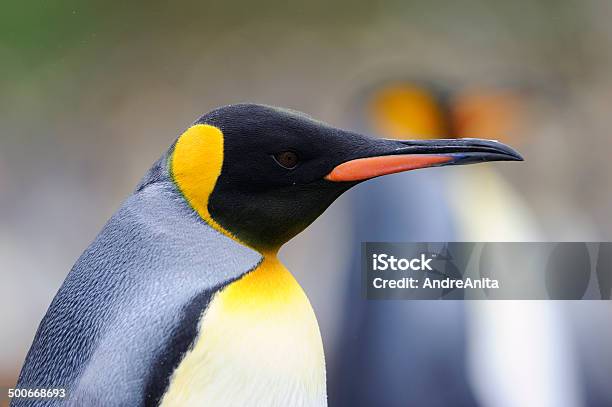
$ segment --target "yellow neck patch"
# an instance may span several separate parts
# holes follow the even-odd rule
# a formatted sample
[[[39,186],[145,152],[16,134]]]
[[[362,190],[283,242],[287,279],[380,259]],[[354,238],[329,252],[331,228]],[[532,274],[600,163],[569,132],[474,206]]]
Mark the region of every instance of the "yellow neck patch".
[[[164,407],[195,406],[304,406],[321,407],[326,405],[325,363],[321,337],[315,315],[305,294],[292,276],[277,259],[266,258],[257,269],[226,287],[214,297],[200,321],[198,337],[172,376],[171,383],[160,404]]]
[[[223,291],[224,308],[228,312],[241,312],[251,309],[263,310],[266,305],[271,309],[296,304],[302,306],[308,302],[303,291],[293,276],[289,273],[276,256],[266,256],[261,264],[252,272],[226,287]]]

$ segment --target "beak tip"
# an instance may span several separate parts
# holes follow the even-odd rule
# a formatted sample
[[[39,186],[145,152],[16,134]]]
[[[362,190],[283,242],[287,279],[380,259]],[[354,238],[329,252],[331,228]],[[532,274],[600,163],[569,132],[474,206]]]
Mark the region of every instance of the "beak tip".
[[[525,161],[523,156],[517,151],[510,147],[506,146],[505,146],[506,151],[504,152],[506,153],[508,157],[508,161],[517,161],[522,162],[520,161]]]
[[[508,154],[508,161],[516,161],[520,162],[525,161],[524,157],[519,153],[515,151],[512,151],[514,152]]]
[[[486,147],[492,148],[494,150],[491,158],[495,156],[497,157],[490,161],[517,161],[519,162],[524,161],[524,157],[517,151],[513,148],[507,145],[494,140],[488,140],[468,139],[480,144]]]

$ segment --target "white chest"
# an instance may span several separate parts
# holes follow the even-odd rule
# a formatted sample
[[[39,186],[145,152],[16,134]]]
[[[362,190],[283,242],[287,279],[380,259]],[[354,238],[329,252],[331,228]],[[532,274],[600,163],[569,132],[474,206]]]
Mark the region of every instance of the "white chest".
[[[193,348],[188,352],[172,376],[169,388],[162,400],[162,407],[186,406],[326,406],[325,364],[321,339],[315,315],[306,296],[297,282],[277,259],[266,260],[254,271],[228,286],[214,297],[200,322],[199,333]]]

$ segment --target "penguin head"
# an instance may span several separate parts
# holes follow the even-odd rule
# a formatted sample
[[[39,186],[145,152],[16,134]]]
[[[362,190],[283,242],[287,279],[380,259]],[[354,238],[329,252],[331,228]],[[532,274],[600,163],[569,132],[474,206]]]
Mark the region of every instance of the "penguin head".
[[[200,217],[216,229],[259,251],[274,251],[310,224],[341,194],[358,183],[376,177],[420,168],[492,161],[514,161],[523,159],[516,151],[498,142],[478,139],[395,140],[379,139],[332,127],[298,112],[255,104],[239,104],[219,108],[203,116],[180,136],[169,153],[169,168],[171,177],[183,196]]]

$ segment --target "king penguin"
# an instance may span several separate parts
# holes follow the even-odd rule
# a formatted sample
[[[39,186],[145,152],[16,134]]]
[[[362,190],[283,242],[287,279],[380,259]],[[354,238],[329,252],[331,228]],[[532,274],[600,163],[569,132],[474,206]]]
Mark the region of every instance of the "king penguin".
[[[295,111],[254,104],[238,104],[219,108],[203,116],[184,132],[150,170],[77,261],[52,302],[39,327],[20,374],[16,388],[65,388],[64,399],[14,399],[12,406],[230,406],[323,406],[327,404],[325,362],[321,338],[315,314],[302,288],[275,256],[281,246],[315,220],[334,200],[351,187],[370,178],[419,168],[493,161],[514,161],[523,159],[515,150],[495,141],[472,139],[398,141],[373,138],[330,126]]]

